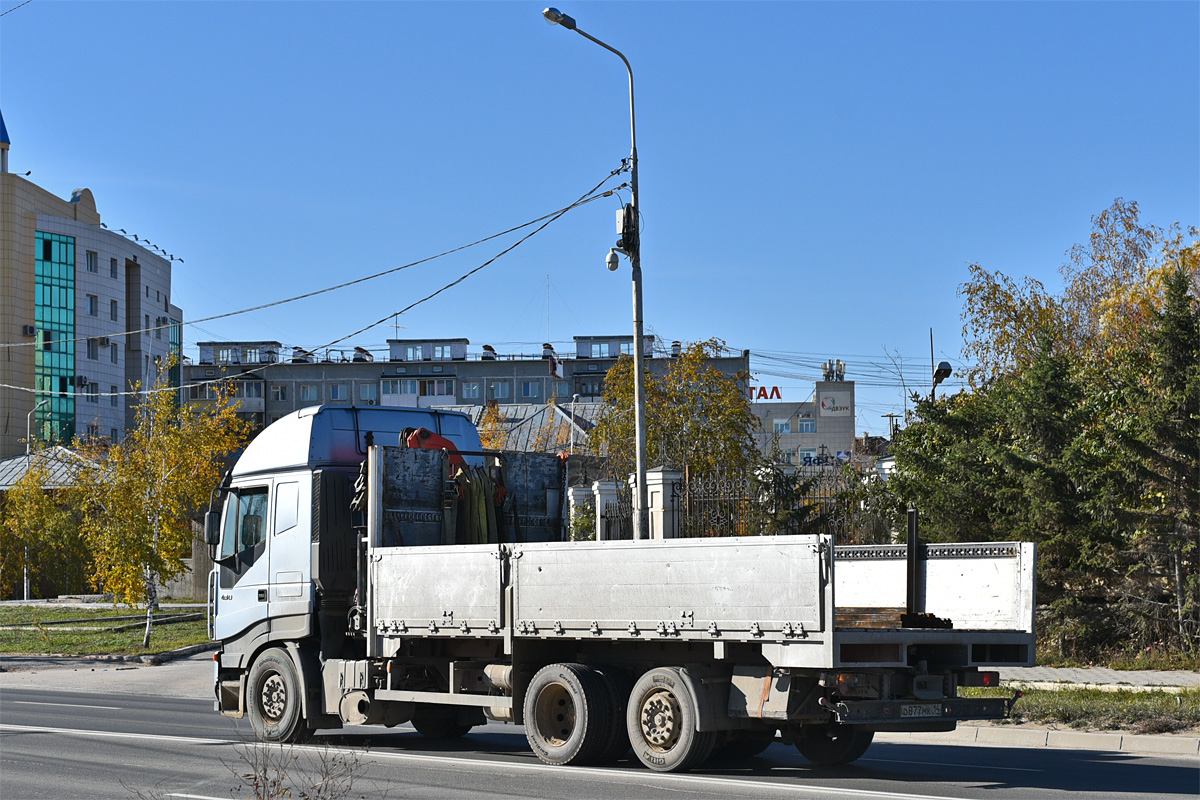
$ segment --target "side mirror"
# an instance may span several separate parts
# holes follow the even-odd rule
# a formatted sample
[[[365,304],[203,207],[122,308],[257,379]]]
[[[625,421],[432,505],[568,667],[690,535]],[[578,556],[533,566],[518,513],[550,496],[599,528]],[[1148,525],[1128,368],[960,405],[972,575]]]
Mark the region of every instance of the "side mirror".
[[[204,540],[207,545],[211,547],[215,547],[219,544],[220,534],[220,512],[206,511],[204,519]]]

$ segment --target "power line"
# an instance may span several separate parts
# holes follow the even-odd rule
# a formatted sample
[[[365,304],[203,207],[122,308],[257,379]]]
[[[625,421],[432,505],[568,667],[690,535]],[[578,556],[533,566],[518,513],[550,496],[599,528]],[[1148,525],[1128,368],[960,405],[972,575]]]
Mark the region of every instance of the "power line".
[[[456,253],[536,224],[545,220],[544,224],[533,232],[539,232],[566,213],[596,200],[610,196],[625,185],[594,194],[606,182],[622,170],[617,168],[595,187],[570,205],[522,224],[462,246],[456,247],[437,254],[356,279],[291,297],[239,310],[193,320],[180,321],[180,325],[195,325],[262,310],[317,296],[372,280]],[[161,325],[135,330],[108,333],[109,338],[117,338],[167,329],[174,325]],[[491,260],[463,276],[457,281],[444,287],[438,293],[468,277],[514,248],[508,248]],[[0,348],[36,346],[37,341],[0,343]],[[93,337],[76,337],[72,339],[54,340],[58,342],[79,342]],[[518,241],[518,245],[527,240],[527,236]]]

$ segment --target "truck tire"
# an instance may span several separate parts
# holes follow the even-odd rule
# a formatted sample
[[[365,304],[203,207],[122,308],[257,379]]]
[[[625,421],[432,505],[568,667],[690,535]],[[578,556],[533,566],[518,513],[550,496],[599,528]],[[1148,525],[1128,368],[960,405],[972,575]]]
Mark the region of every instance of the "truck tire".
[[[626,724],[626,711],[631,689],[631,684],[627,675],[623,670],[607,666],[599,666],[595,668],[599,676],[608,699],[608,724],[606,728],[605,736],[595,763],[602,764],[610,764],[622,758],[629,752],[631,745]]]
[[[261,741],[294,743],[308,739],[310,732],[305,723],[301,708],[302,688],[294,665],[290,657],[282,650],[273,648],[264,651],[257,657],[250,671],[247,683],[247,711],[251,725],[257,736]]]
[[[606,731],[609,726],[608,701],[603,681],[599,674],[585,665],[556,663],[546,666],[536,673],[526,690],[524,706],[524,725],[527,739],[533,751],[542,762],[554,765],[579,765],[595,763],[606,741]]]
[[[709,759],[716,760],[736,761],[754,757],[765,751],[775,740],[775,731],[744,731],[736,733],[733,737],[715,749]]]
[[[813,725],[802,728],[796,740],[796,747],[803,756],[815,765],[822,766],[833,766],[851,763],[861,757],[869,747],[873,740],[874,732],[861,727],[831,723],[826,725]]]
[[[414,729],[423,736],[427,738],[441,740],[459,738],[469,733],[474,726],[458,722],[458,708],[451,706],[422,706],[415,711],[410,722]]]
[[[712,752],[716,737],[715,732],[696,730],[699,710],[678,668],[654,668],[642,675],[633,687],[628,704],[626,718],[628,735],[637,758],[650,769],[661,772],[684,772],[702,764]]]

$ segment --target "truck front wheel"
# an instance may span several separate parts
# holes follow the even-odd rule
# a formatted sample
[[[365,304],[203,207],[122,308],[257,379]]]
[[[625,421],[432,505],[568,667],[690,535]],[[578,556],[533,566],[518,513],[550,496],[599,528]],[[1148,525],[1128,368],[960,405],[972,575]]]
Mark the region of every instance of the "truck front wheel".
[[[252,728],[260,740],[270,742],[298,742],[307,738],[309,733],[301,711],[301,688],[295,668],[290,657],[281,649],[271,648],[260,654],[251,668],[247,684],[247,709]]]
[[[826,725],[815,725],[802,728],[796,740],[796,747],[803,756],[815,765],[822,766],[832,766],[850,763],[861,757],[869,747],[873,740],[873,731],[864,729],[860,726],[843,725],[831,723]]]
[[[626,718],[628,734],[635,753],[641,762],[652,770],[663,772],[683,772],[701,764],[709,757],[715,743],[715,733],[698,731],[699,708],[685,685],[681,673],[676,668],[655,668],[643,674],[633,687],[628,704]]]

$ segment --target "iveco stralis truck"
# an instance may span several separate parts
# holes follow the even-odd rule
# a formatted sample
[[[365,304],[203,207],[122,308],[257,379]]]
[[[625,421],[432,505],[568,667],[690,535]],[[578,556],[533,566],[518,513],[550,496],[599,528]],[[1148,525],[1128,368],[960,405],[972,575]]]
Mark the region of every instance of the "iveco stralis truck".
[[[408,723],[428,738],[460,737],[488,719],[522,724],[535,755],[551,765],[600,764],[632,754],[653,771],[684,771],[712,757],[746,758],[781,740],[817,764],[843,764],[862,756],[876,731],[948,731],[960,720],[1004,718],[1016,698],[960,698],[959,687],[995,684],[996,674],[980,667],[1034,663],[1034,546],[1029,543],[836,546],[824,535],[594,541],[568,541],[562,519],[565,460],[546,455],[482,451],[477,431],[463,414],[438,410],[326,407],[303,409],[272,424],[250,443],[216,495],[204,527],[216,561],[210,585],[217,711],[248,720],[262,741],[299,741],[318,729]]]

